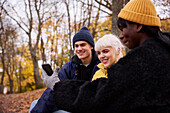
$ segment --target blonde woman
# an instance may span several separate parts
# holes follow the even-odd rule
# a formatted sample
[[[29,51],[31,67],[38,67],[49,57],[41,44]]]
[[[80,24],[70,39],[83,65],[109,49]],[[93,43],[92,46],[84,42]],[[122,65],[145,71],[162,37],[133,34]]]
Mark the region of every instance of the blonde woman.
[[[118,37],[112,34],[108,34],[106,35],[105,35],[96,42],[95,46],[95,50],[98,56],[98,59],[102,62],[97,65],[97,69],[98,68],[100,69],[94,73],[96,74],[93,75],[92,81],[93,81],[99,78],[103,77],[107,78],[107,70],[111,65],[116,63],[121,57],[123,57],[124,46],[118,38]]]

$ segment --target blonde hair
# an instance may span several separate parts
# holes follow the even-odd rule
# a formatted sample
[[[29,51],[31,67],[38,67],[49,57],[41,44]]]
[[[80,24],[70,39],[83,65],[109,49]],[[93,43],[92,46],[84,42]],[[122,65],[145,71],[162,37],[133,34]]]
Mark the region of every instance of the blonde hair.
[[[105,35],[96,42],[95,47],[95,51],[97,51],[104,47],[108,47],[108,46],[112,47],[115,51],[119,51],[118,50],[120,51],[119,55],[117,59],[118,60],[122,57],[123,57],[124,54],[123,53],[124,49],[125,51],[125,46],[124,46],[116,35],[111,34],[107,34]]]

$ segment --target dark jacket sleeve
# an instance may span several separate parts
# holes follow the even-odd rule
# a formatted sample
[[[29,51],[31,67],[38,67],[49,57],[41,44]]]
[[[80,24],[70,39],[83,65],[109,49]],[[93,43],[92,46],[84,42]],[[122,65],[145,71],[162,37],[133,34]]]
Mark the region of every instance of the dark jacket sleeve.
[[[170,98],[166,98],[170,93],[170,81],[169,83],[170,78],[169,74],[170,72],[168,68],[170,68],[169,53],[163,49],[162,50],[157,47],[151,46],[152,42],[148,47],[142,48],[135,50],[133,50],[127,54],[124,58],[120,59],[115,65],[111,66],[108,72],[108,79],[100,78],[93,82],[83,81],[72,81],[70,80],[66,81],[62,81],[55,84],[54,89],[54,100],[58,108],[62,109],[76,113],[127,113],[131,110],[137,113],[141,113],[140,110],[144,113],[154,113],[154,112],[148,112],[152,109],[157,109],[157,112],[155,111],[155,113],[163,113],[158,111],[161,111],[161,107],[164,112],[168,112],[166,108],[165,110],[162,106],[166,107],[170,110],[167,105],[168,100],[170,103]],[[165,55],[164,59],[160,59],[161,51],[164,51],[164,55]]]
[[[57,110],[57,109],[54,103],[53,98],[53,94],[52,96],[53,91],[49,88],[47,88],[43,93],[35,106],[32,110],[31,113],[51,113]]]
[[[66,63],[60,70],[58,76],[60,80],[66,80],[71,79],[75,79],[77,78],[73,75],[76,75],[74,74],[77,66],[76,65],[75,63],[72,63],[72,61],[70,61]]]

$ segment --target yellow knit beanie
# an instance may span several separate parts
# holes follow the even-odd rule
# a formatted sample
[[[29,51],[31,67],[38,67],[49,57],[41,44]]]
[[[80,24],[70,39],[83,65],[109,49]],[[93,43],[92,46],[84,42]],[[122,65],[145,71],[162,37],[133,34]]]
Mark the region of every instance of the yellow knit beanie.
[[[125,7],[122,9],[118,15],[118,17],[132,22],[138,23],[143,25],[152,26],[156,26],[161,27],[160,19],[157,16],[156,10],[154,4],[153,5],[152,1],[148,0],[131,0],[131,1],[127,3]]]

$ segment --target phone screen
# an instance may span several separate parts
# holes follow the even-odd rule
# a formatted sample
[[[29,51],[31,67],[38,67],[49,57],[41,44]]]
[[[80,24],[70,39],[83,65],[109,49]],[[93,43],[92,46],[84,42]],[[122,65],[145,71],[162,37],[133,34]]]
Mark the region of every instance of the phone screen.
[[[48,76],[51,76],[53,73],[53,71],[50,65],[51,64],[42,64],[42,68],[44,69]]]

